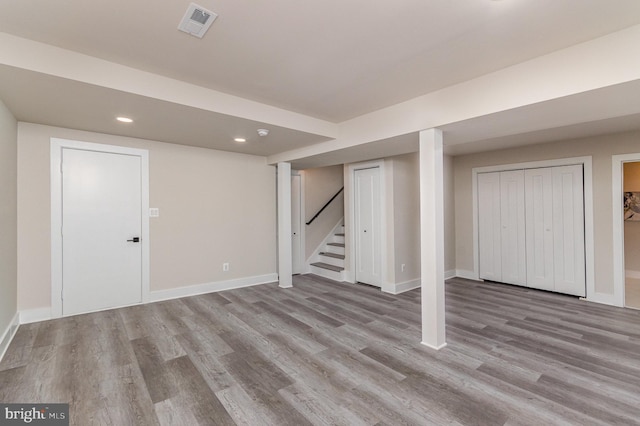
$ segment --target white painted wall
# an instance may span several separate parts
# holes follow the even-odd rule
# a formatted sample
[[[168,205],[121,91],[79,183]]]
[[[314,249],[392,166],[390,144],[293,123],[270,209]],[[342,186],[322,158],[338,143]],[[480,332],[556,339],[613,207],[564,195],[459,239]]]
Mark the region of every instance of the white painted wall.
[[[147,149],[150,157],[150,206],[160,208],[160,218],[150,218],[150,291],[166,291],[190,286],[276,274],[276,221],[275,168],[267,165],[264,157],[251,156],[130,138],[24,123],[18,124],[18,283],[18,309],[24,310],[48,307],[51,302],[49,141],[51,137]],[[229,272],[222,272],[222,262],[230,262]]]
[[[384,159],[386,193],[385,218],[386,253],[387,253],[385,281],[390,284],[395,285],[412,282],[418,286],[421,275],[420,260],[420,187],[419,153],[411,153]],[[453,158],[449,156],[444,156],[444,203],[445,271],[455,271],[455,230],[454,211],[455,207]],[[345,172],[345,190],[348,194],[349,174]],[[351,206],[345,204],[345,210],[351,210]],[[402,264],[406,266],[402,272]]]
[[[634,153],[640,152],[640,132],[628,132],[624,133],[556,142],[477,154],[454,157],[455,189],[455,216],[456,268],[460,271],[473,271],[473,247],[472,168],[530,161],[546,160],[584,156],[593,156],[593,186],[595,266],[595,292],[613,295],[613,282],[612,199],[612,181],[611,156],[615,154]]]
[[[392,242],[393,246],[389,246],[388,250],[391,254],[387,271],[392,271],[389,277],[394,283],[401,283],[420,278],[420,209],[419,162],[419,153],[413,153],[394,157],[387,159],[387,164],[391,164],[392,173],[388,173],[392,182],[392,188],[391,199],[387,206],[387,217],[391,218],[393,227],[387,241]],[[444,209],[445,271],[455,271],[455,224],[454,217],[455,205],[454,188],[453,157],[445,155],[443,167],[444,177]],[[402,272],[403,262],[406,270]]]
[[[9,328],[17,310],[17,201],[17,120],[0,100],[0,247],[0,358],[2,354],[2,337]]]
[[[387,216],[388,232],[387,237],[389,258],[387,267],[388,279],[392,283],[397,284],[420,279],[420,204],[419,159],[418,154],[414,153],[390,158],[386,160],[387,166],[387,177],[392,180],[388,184],[387,201]],[[406,266],[402,272],[402,264]]]
[[[455,251],[456,247],[455,214],[455,187],[454,176],[453,157],[447,155],[443,155],[443,169],[444,179],[443,183],[444,191],[444,223],[445,273],[449,272],[454,275],[456,267],[456,258]]]

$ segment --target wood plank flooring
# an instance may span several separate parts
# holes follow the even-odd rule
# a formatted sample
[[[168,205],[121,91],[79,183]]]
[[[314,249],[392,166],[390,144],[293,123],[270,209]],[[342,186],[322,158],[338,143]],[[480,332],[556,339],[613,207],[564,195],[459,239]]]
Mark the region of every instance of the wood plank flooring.
[[[615,308],[580,301],[575,298],[504,285],[453,279],[446,284],[448,346],[439,352],[420,345],[420,290],[393,296],[364,285],[339,284],[314,276],[295,276],[293,289],[281,289],[272,284],[71,317],[21,326],[0,367],[0,402],[70,402],[72,425],[561,425],[583,425],[640,424],[640,311]]]

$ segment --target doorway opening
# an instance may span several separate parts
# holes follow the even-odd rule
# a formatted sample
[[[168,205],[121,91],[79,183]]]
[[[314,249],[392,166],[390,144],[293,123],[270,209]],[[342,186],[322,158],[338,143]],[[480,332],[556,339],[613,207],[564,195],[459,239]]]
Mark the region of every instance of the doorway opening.
[[[624,279],[625,307],[640,309],[640,161],[623,163],[623,233],[624,255]]]

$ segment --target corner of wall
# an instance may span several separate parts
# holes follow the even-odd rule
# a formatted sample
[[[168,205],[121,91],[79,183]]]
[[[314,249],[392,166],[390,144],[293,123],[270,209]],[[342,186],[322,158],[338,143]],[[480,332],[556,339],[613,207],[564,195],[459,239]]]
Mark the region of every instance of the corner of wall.
[[[9,346],[15,335],[16,334],[20,324],[20,316],[17,311],[14,316],[2,334],[0,338],[0,363],[6,353]]]
[[[17,153],[18,147],[18,123],[12,113],[0,99],[0,198],[4,207],[0,210],[0,258],[0,360],[6,350],[17,329],[19,315],[17,313],[17,294],[18,286],[17,263],[18,244],[17,225],[18,221],[17,204],[18,195],[17,191],[18,163]]]

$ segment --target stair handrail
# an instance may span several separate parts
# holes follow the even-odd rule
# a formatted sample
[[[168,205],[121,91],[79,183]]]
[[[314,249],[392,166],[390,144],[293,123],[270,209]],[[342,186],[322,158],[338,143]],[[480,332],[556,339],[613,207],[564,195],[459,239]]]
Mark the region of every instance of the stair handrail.
[[[324,211],[339,194],[344,190],[344,186],[337,191],[337,192],[310,220],[311,221],[306,222],[306,225],[309,225]]]

